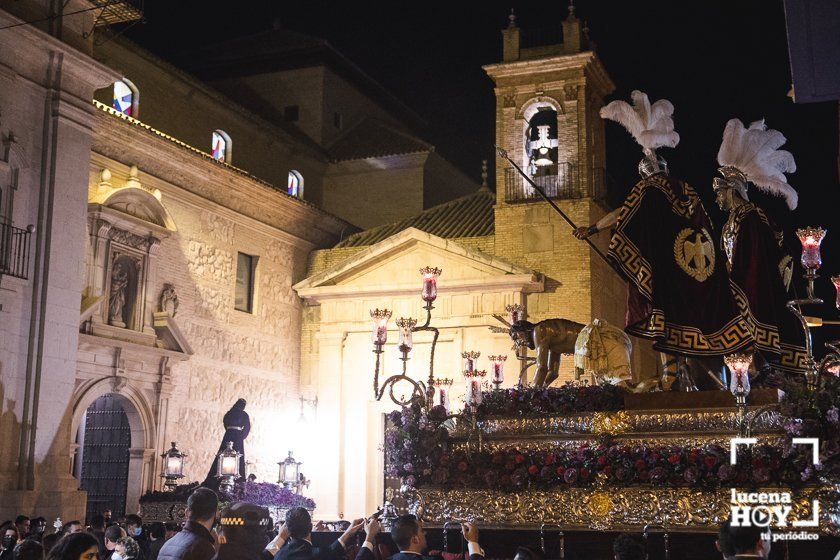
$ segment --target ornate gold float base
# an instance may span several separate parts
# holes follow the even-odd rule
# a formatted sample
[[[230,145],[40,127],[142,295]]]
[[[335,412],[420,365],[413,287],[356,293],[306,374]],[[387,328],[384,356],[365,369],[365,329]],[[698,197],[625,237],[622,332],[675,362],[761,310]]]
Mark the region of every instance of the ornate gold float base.
[[[424,510],[424,517],[430,525],[442,525],[449,520],[473,520],[485,527],[516,529],[537,529],[543,524],[560,526],[563,530],[640,531],[646,524],[661,524],[670,532],[717,532],[720,523],[730,512],[731,490],[727,488],[705,491],[687,488],[661,488],[634,486],[619,488],[566,488],[554,490],[527,490],[515,493],[486,490],[463,490],[419,489],[410,502],[410,511],[420,505]],[[840,537],[840,513],[837,509],[840,492],[831,487],[808,487],[791,492],[793,510],[789,519],[812,520],[813,499],[820,505],[819,529],[798,527],[794,530],[818,531]],[[767,488],[759,491],[784,492],[784,488]]]

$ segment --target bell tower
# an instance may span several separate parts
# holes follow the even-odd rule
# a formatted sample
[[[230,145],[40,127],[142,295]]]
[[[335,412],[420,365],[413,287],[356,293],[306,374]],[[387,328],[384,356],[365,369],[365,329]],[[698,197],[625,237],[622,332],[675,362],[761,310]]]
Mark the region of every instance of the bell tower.
[[[560,23],[563,42],[545,45],[537,37],[518,27],[512,12],[507,28],[502,30],[503,62],[483,67],[495,84],[496,106],[496,142],[563,210],[580,227],[595,222],[609,210],[606,205],[604,123],[598,114],[605,96],[614,91],[614,85],[601,62],[593,51],[572,5],[566,19]],[[561,317],[585,323],[596,317],[602,318],[621,328],[624,324],[625,293],[623,283],[585,243],[574,238],[571,229],[507,161],[496,157],[495,254],[545,274],[545,292],[527,296],[528,320],[535,321],[551,317]],[[605,253],[609,241],[607,232],[592,238]]]

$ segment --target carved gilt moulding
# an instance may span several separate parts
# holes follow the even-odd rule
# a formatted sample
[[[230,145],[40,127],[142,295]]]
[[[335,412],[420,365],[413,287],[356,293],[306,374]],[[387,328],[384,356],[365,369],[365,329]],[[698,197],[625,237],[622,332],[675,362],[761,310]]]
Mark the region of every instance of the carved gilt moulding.
[[[535,418],[491,418],[479,421],[479,426],[484,435],[490,437],[499,436],[566,435],[570,434],[597,435],[608,433],[615,435],[649,433],[698,432],[728,434],[738,432],[738,411],[733,408],[716,409],[686,410],[663,410],[595,412],[566,415],[557,415]],[[753,432],[783,432],[782,418],[778,410],[768,410],[763,414],[757,416],[753,424]],[[460,422],[451,433],[455,437],[463,437],[469,434],[470,426]],[[748,406],[748,415],[756,409]]]
[[[568,488],[553,490],[526,490],[519,492],[504,492],[489,490],[455,489],[451,490],[422,488],[409,501],[409,512],[422,505],[424,518],[430,526],[441,526],[449,520],[468,520],[477,522],[483,527],[536,530],[543,524],[557,525],[564,530],[639,531],[649,523],[664,525],[667,531],[682,532],[717,532],[720,523],[729,513],[731,494],[728,488],[704,491],[688,488],[660,488],[636,486],[619,488]],[[793,493],[791,519],[812,519],[812,499],[820,502],[820,532],[840,537],[840,512],[837,508],[840,492],[830,487],[806,487]],[[779,488],[767,488],[767,492],[786,491]]]

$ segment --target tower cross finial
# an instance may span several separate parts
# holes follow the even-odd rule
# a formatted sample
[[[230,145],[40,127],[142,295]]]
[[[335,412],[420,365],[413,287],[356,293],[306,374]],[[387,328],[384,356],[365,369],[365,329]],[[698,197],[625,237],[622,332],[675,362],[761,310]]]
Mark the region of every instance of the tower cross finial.
[[[516,27],[516,16],[514,12],[514,8],[511,8],[511,11],[509,17],[508,15],[509,22],[508,27],[512,27],[510,28]]]

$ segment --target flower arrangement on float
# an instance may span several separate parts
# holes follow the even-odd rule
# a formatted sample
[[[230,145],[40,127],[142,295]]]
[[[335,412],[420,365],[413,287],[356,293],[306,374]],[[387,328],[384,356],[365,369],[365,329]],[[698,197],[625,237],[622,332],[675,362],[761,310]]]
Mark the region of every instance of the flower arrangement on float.
[[[655,486],[708,488],[779,485],[794,487],[840,476],[840,378],[825,376],[816,391],[809,390],[801,380],[785,382],[781,413],[786,417],[787,446],[774,446],[767,443],[739,448],[737,465],[729,465],[729,449],[718,445],[628,445],[612,440],[609,435],[602,436],[597,444],[584,443],[547,450],[505,449],[474,451],[455,449],[448,427],[450,420],[442,405],[426,409],[419,400],[389,414],[385,440],[387,475],[400,477],[407,486],[416,488],[428,486],[511,490],[595,485],[624,486],[638,484]],[[514,388],[485,391],[475,413],[477,418],[502,417],[523,417],[617,410],[623,408],[622,390],[610,385],[584,386],[570,383],[558,388]],[[810,449],[791,445],[791,437],[821,437],[820,465],[812,465]]]

